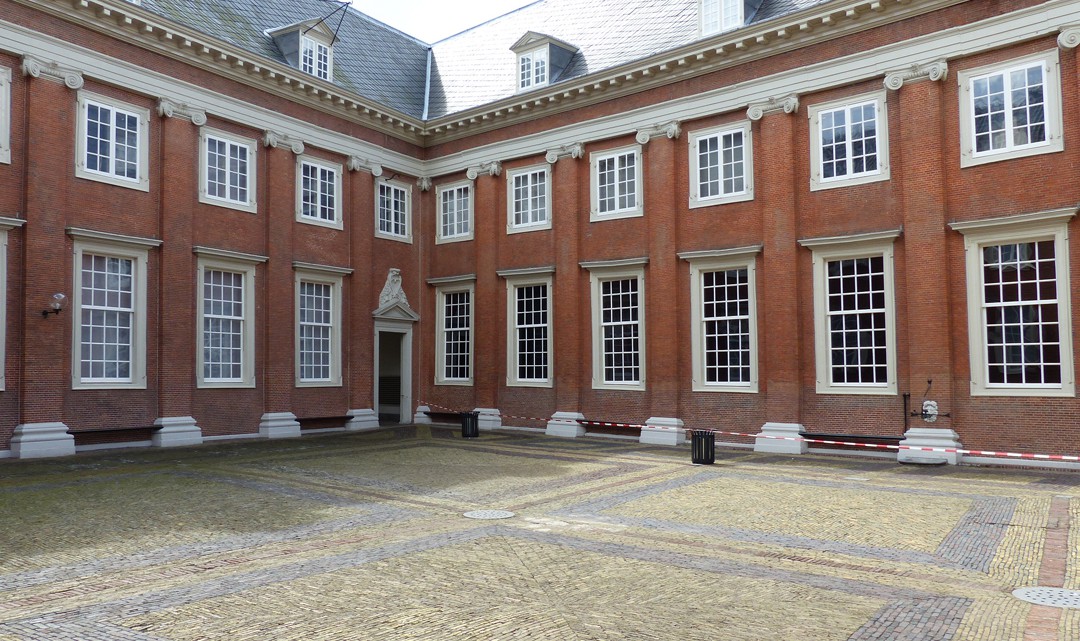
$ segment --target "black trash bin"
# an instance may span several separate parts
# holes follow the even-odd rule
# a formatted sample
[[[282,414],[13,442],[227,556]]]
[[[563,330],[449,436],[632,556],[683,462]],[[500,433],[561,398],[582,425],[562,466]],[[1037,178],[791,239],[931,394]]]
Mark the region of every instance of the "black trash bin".
[[[709,465],[714,464],[715,460],[715,432],[708,430],[691,430],[692,464]]]
[[[479,437],[478,417],[479,413],[474,411],[475,412],[461,412],[461,420],[462,438],[475,438]]]

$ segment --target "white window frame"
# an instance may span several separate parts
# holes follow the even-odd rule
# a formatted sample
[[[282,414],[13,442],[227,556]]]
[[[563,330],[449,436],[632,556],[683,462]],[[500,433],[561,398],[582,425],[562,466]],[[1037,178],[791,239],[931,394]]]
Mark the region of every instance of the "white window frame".
[[[744,0],[701,0],[699,7],[699,27],[701,36],[707,36],[740,28],[745,23],[744,10]]]
[[[475,227],[474,207],[475,199],[474,181],[465,180],[438,186],[436,190],[436,244],[440,244],[466,241],[474,239]],[[447,235],[444,223],[444,199],[464,188],[468,195],[465,213],[468,228],[467,232]]]
[[[328,227],[336,229],[343,229],[342,206],[342,165],[312,157],[302,155],[297,157],[296,170],[296,220],[302,223]],[[310,167],[318,171],[330,171],[333,175],[331,183],[333,191],[333,219],[329,221],[318,216],[310,216],[304,213],[304,167]],[[317,196],[322,197],[320,177]],[[322,205],[316,205],[320,210]]]
[[[252,388],[256,387],[255,378],[255,298],[257,294],[255,287],[256,269],[257,263],[266,260],[260,257],[245,258],[240,254],[216,250],[203,250],[196,248],[199,255],[197,263],[196,288],[197,307],[196,312],[196,368],[198,388]],[[237,273],[242,275],[244,291],[242,327],[243,334],[242,343],[241,377],[237,379],[219,380],[206,379],[204,368],[204,275],[207,270]]]
[[[296,267],[294,280],[295,300],[295,387],[340,387],[342,383],[341,365],[342,355],[342,305],[343,301],[342,288],[343,279],[341,275],[318,270]],[[302,323],[301,312],[301,283],[312,283],[330,287],[331,300],[330,321],[330,376],[326,379],[302,379],[301,360],[302,345],[301,332]]]
[[[1075,397],[1075,377],[1072,335],[1071,304],[1072,297],[1068,235],[1068,224],[1076,212],[1075,206],[1066,209],[978,221],[952,223],[950,227],[964,234],[970,374],[970,392],[972,396],[1029,397]],[[1060,386],[990,384],[987,379],[985,326],[983,310],[983,272],[981,247],[992,245],[1030,242],[1053,239],[1055,247],[1061,365],[1061,382]]]
[[[26,222],[18,218],[0,217],[0,391],[6,390],[6,333],[7,324],[8,262],[8,232],[12,229],[23,226]]]
[[[816,390],[818,394],[897,395],[897,354],[894,259],[894,243],[900,232],[895,230],[886,232],[862,234],[838,238],[831,238],[799,241],[802,246],[812,249],[813,274],[814,326],[816,377]],[[832,261],[882,256],[884,283],[886,358],[886,383],[833,383],[831,361],[831,329],[828,318],[827,264]]]
[[[594,222],[644,216],[644,192],[642,164],[642,149],[640,144],[590,153],[590,192],[591,200],[590,221]],[[635,165],[634,183],[635,187],[635,206],[600,213],[600,195],[599,166],[602,161],[620,157],[633,153]]]
[[[412,244],[413,237],[412,232],[413,227],[412,220],[412,186],[399,181],[379,179],[375,184],[374,194],[375,202],[374,210],[375,220],[374,237]],[[380,227],[381,219],[381,197],[380,193],[383,186],[392,189],[404,191],[404,221],[405,233],[402,235],[381,231]]]
[[[647,259],[632,259],[624,261],[606,261],[582,264],[590,273],[592,356],[592,389],[629,390],[645,390],[647,379],[647,341],[645,307],[646,298],[644,265]],[[638,342],[639,380],[627,383],[607,382],[604,377],[604,356],[602,314],[602,283],[612,281],[637,279],[638,309]]]
[[[553,335],[554,326],[553,309],[552,282],[550,270],[545,272],[506,277],[507,291],[507,373],[506,380],[509,387],[527,387],[548,388],[552,387],[554,378],[553,345]],[[519,289],[543,285],[546,289],[546,322],[547,334],[546,347],[547,377],[542,379],[523,379],[518,377],[518,355],[517,294]]]
[[[256,214],[258,209],[257,200],[257,151],[256,141],[222,131],[204,127],[200,128],[199,186],[199,201],[203,203]],[[246,151],[247,173],[247,200],[242,201],[218,197],[210,195],[207,188],[208,174],[208,142],[210,138],[235,146],[242,148]]]
[[[444,284],[437,287],[435,300],[436,306],[436,350],[435,377],[434,381],[436,385],[461,386],[473,386],[476,370],[475,355],[476,333],[475,323],[476,311],[475,282],[471,279]],[[445,299],[448,294],[469,293],[469,376],[465,378],[449,378],[445,376],[446,358]]]
[[[146,331],[148,319],[147,306],[147,269],[149,249],[161,243],[156,240],[68,229],[68,233],[74,238],[73,251],[73,285],[71,309],[72,321],[72,356],[71,363],[72,389],[78,390],[95,389],[147,389],[146,372]],[[82,351],[82,264],[84,254],[89,254],[131,260],[133,284],[132,293],[131,322],[130,375],[129,380],[84,380],[81,373]]]
[[[743,122],[691,132],[688,137],[689,165],[689,208],[697,208],[739,202],[752,201],[754,197],[752,128],[748,120]],[[700,166],[699,141],[713,138],[717,140],[718,153],[721,173],[723,168],[723,149],[722,144],[725,137],[738,132],[742,135],[743,162],[743,189],[724,193],[723,188],[724,179],[722,173],[719,177],[720,193],[715,196],[700,197],[701,182],[699,174]]]
[[[551,174],[549,164],[539,165],[512,169],[507,171],[507,233],[510,234],[549,229],[552,225],[551,214]],[[544,179],[543,193],[544,205],[542,213],[544,218],[537,222],[516,224],[515,219],[517,215],[515,193],[515,182],[518,177],[528,177],[531,192],[533,181],[532,176],[543,175]]]
[[[958,71],[961,157],[961,167],[969,167],[993,162],[1064,151],[1061,81],[1059,52],[1057,48],[1045,52],[970,69]],[[975,152],[974,111],[972,85],[975,80],[991,75],[1002,73],[1006,75],[1011,71],[1039,63],[1043,64],[1044,80],[1043,92],[1046,141],[1017,147],[1010,144],[1003,149],[980,152]],[[1011,122],[1011,111],[1006,111],[1006,125]],[[1007,127],[1007,136],[1011,137],[1011,128]]]
[[[308,33],[301,33],[300,40],[300,48],[298,54],[298,65],[301,71],[308,74],[327,81],[333,81],[333,67],[334,61],[332,45],[319,38],[313,37]],[[326,52],[326,75],[319,73],[319,53],[323,48]],[[310,70],[306,65],[305,56],[310,49],[312,57],[312,64]]]
[[[548,46],[520,53],[517,57],[517,82],[518,90],[523,92],[547,86],[550,82],[550,64]],[[537,60],[542,60],[544,73],[542,78],[537,78]],[[523,77],[524,71],[523,66],[528,63],[528,79]]]
[[[79,90],[78,97],[77,137],[75,167],[75,175],[81,178],[142,191],[149,191],[149,110],[84,90]],[[113,112],[134,116],[137,120],[137,176],[133,179],[116,175],[115,173],[88,169],[86,162],[89,108],[92,105],[107,108]],[[110,126],[111,143],[115,144],[116,139],[115,127]],[[116,160],[114,150],[110,150],[109,157],[114,167]]]
[[[758,366],[758,322],[756,292],[756,259],[761,247],[749,247],[730,250],[691,252],[679,256],[689,261],[690,270],[692,365],[692,391],[717,392],[757,393],[759,389]],[[749,370],[750,380],[744,383],[725,382],[721,383],[708,382],[706,371],[704,317],[704,275],[709,273],[743,269],[747,270],[749,325]]]
[[[864,184],[889,180],[891,176],[889,149],[889,136],[886,92],[882,90],[868,94],[810,106],[808,110],[810,125],[810,152],[811,158],[810,173],[810,189],[813,191]],[[851,155],[849,150],[847,158],[849,165],[849,173],[840,177],[823,178],[822,162],[823,164],[821,122],[823,113],[845,110],[848,120],[846,129],[847,135],[847,144],[851,144],[850,125],[850,108],[872,104],[875,108],[876,140],[877,148],[876,153],[877,169],[853,174],[850,167]]]
[[[0,67],[0,163],[10,164],[11,160],[11,92],[12,76],[11,69],[4,67]]]

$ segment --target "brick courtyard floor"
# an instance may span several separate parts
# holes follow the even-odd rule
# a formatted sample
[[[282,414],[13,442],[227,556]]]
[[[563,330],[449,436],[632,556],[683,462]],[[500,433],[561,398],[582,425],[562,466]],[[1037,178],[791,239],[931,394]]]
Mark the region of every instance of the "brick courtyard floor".
[[[1073,641],[1080,639],[1080,610],[1032,606],[1010,595],[1017,586],[1080,587],[1080,474],[1049,471],[910,466],[870,459],[812,456],[794,458],[721,449],[715,466],[691,466],[688,448],[649,447],[626,441],[551,438],[507,431],[464,441],[455,430],[408,427],[367,434],[331,434],[286,441],[242,441],[171,450],[117,450],[44,461],[0,460],[0,641],[277,641],[454,639],[824,641],[872,640]],[[461,514],[478,509],[510,510],[517,515],[506,520],[471,520]]]

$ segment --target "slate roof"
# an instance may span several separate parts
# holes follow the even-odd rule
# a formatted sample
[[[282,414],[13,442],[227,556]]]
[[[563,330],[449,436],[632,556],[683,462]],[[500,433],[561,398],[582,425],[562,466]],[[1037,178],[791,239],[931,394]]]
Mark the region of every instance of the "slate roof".
[[[506,98],[516,93],[516,56],[509,48],[530,30],[567,42],[579,49],[565,71],[552,83],[593,73],[681,46],[698,39],[698,0],[541,0],[430,45],[369,17],[352,8],[330,15],[342,6],[333,0],[142,0],[142,7],[212,36],[218,37],[254,54],[286,62],[265,31],[328,15],[327,24],[333,29],[342,20],[334,50],[334,83],[380,104],[418,118],[436,118]],[[765,0],[749,19],[753,24],[830,0]],[[428,50],[433,52],[429,105],[425,113]]]

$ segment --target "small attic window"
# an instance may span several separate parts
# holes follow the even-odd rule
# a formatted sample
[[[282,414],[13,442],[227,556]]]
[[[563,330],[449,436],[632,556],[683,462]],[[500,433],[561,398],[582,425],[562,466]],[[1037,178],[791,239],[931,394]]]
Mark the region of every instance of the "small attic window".
[[[548,82],[548,52],[546,47],[518,55],[519,82],[518,88],[522,90],[545,86]]]
[[[510,48],[517,56],[517,91],[526,91],[551,84],[559,80],[577,53],[578,48],[550,36],[529,31]]]
[[[311,74],[325,80],[332,80],[332,48],[326,44],[304,34],[301,38],[300,68],[303,72]]]
[[[272,38],[287,63],[303,72],[327,81],[333,81],[333,44],[337,35],[320,19],[314,19],[266,31],[266,35]]]
[[[701,0],[700,17],[701,35],[705,36],[728,31],[742,27],[746,21],[745,0]]]

